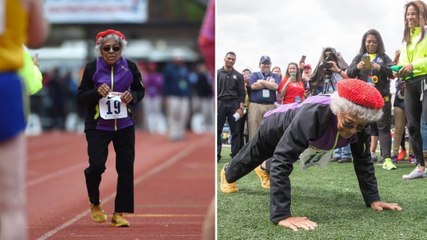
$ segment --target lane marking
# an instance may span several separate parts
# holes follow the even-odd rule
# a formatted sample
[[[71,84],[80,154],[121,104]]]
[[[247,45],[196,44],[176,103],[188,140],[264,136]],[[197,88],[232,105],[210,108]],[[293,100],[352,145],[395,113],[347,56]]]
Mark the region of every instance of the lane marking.
[[[55,172],[44,176],[30,181],[26,184],[26,188],[30,187],[37,184],[48,180],[54,178],[59,177],[73,171],[82,170],[86,165],[87,167],[87,163],[83,163],[85,164],[80,164],[69,167],[63,170],[57,171]]]
[[[186,148],[179,152],[175,155],[164,162],[150,169],[146,174],[141,176],[134,181],[134,186],[151,176],[162,171],[182,159],[196,149],[201,145],[206,144],[208,139],[210,143],[210,136],[204,136],[203,141],[199,141],[195,144],[191,144]],[[63,224],[47,232],[38,238],[36,240],[44,240],[48,239],[57,233],[73,224],[78,221],[85,216],[90,214],[90,210],[85,210],[69,220]],[[107,203],[115,198],[116,193],[114,192],[102,200],[103,203]]]

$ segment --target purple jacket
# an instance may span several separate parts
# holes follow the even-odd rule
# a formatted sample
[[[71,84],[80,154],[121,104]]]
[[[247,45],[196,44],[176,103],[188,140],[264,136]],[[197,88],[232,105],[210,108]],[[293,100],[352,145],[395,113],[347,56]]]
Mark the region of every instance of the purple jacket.
[[[91,129],[95,128],[101,130],[113,131],[125,128],[133,125],[134,122],[129,105],[138,103],[144,97],[145,89],[141,80],[141,75],[134,63],[122,57],[112,66],[109,65],[104,62],[100,56],[96,60],[91,62],[86,65],[80,87],[78,93],[78,100],[80,104],[86,105],[87,110],[87,114],[85,122],[85,130]],[[106,84],[115,92],[120,92],[129,91],[133,97],[133,103],[129,104],[127,108],[128,112],[128,117],[120,119],[114,119],[108,120],[100,118],[98,102],[101,97],[97,92],[97,88],[104,83]]]

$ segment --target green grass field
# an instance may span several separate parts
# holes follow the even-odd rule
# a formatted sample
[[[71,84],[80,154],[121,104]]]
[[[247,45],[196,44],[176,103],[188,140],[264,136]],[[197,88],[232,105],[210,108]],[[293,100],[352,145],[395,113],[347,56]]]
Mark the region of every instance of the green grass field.
[[[220,171],[224,164],[231,161],[230,148],[224,147],[222,151],[222,158],[217,167],[217,235],[219,240],[240,239],[356,239],[376,240],[385,239],[427,239],[427,179],[409,180],[401,180],[402,175],[410,172],[415,167],[406,161],[397,165],[399,169],[390,171],[384,170],[380,165],[376,165],[376,175],[378,182],[381,199],[385,201],[399,203],[404,210],[400,212],[383,211],[378,213],[366,207],[360,192],[352,163],[329,163],[327,167],[323,169],[315,167],[302,171],[298,163],[294,164],[294,170],[290,177],[292,186],[292,212],[294,216],[306,216],[318,224],[318,228],[313,231],[301,230],[294,232],[271,223],[269,219],[269,190],[261,188],[260,182],[256,174],[252,172],[238,181],[239,192],[230,194],[224,194],[219,191]]]

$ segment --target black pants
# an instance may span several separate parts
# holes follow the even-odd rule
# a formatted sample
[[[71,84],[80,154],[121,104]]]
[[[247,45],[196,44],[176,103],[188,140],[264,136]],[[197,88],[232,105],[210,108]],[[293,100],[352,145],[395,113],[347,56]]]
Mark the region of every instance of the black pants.
[[[240,134],[239,130],[241,119],[236,122],[233,116],[239,107],[239,101],[237,100],[223,101],[219,100],[217,104],[217,156],[219,161],[221,153],[222,148],[222,144],[220,136],[221,136],[226,119],[230,128],[231,142],[231,153],[233,157],[239,152],[240,146]]]
[[[384,103],[384,107],[382,108],[383,112],[383,114],[381,118],[376,122],[372,123],[371,130],[372,128],[371,136],[378,136],[379,140],[382,158],[383,160],[386,158],[390,158],[391,156],[391,135],[390,131],[391,129],[391,102],[389,101]]]
[[[227,182],[234,182],[238,180],[249,173],[265,161],[267,161],[267,169],[270,170],[271,160],[276,147],[281,138],[283,134],[283,128],[276,127],[280,123],[273,121],[269,121],[266,119],[264,119],[259,128],[257,132],[249,141],[231,161],[228,166],[225,174]]]
[[[249,138],[248,134],[247,136],[244,135],[245,123],[246,122],[248,117],[248,113],[246,112],[240,120],[239,134],[240,138],[240,148],[238,149],[242,149],[244,145],[248,142]]]
[[[101,182],[101,175],[106,169],[105,165],[108,155],[108,145],[112,141],[116,155],[116,170],[118,175],[115,205],[114,211],[118,213],[126,212],[130,213],[134,213],[134,169],[135,147],[135,130],[133,126],[116,131],[90,130],[86,131],[86,139],[88,144],[89,166],[84,171],[89,199],[92,204],[99,204],[100,198],[99,186]]]
[[[424,162],[423,153],[423,144],[421,134],[421,123],[422,111],[427,112],[427,91],[424,90],[427,84],[427,75],[423,75],[410,80],[406,81],[405,86],[404,98],[405,104],[405,112],[407,120],[408,131],[410,135],[410,141],[412,145],[415,156],[418,164],[425,166]],[[422,94],[423,98],[421,99]]]

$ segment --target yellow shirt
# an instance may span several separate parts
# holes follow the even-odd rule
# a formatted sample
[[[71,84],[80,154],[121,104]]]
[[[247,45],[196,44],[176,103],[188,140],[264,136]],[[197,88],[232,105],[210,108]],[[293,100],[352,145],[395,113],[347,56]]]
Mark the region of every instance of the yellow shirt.
[[[0,8],[3,8],[0,12],[0,18],[5,20],[0,22],[0,72],[15,71],[19,70],[23,65],[23,50],[22,46],[26,41],[26,33],[27,29],[28,15],[26,10],[23,5],[24,0],[5,0],[0,2]]]

